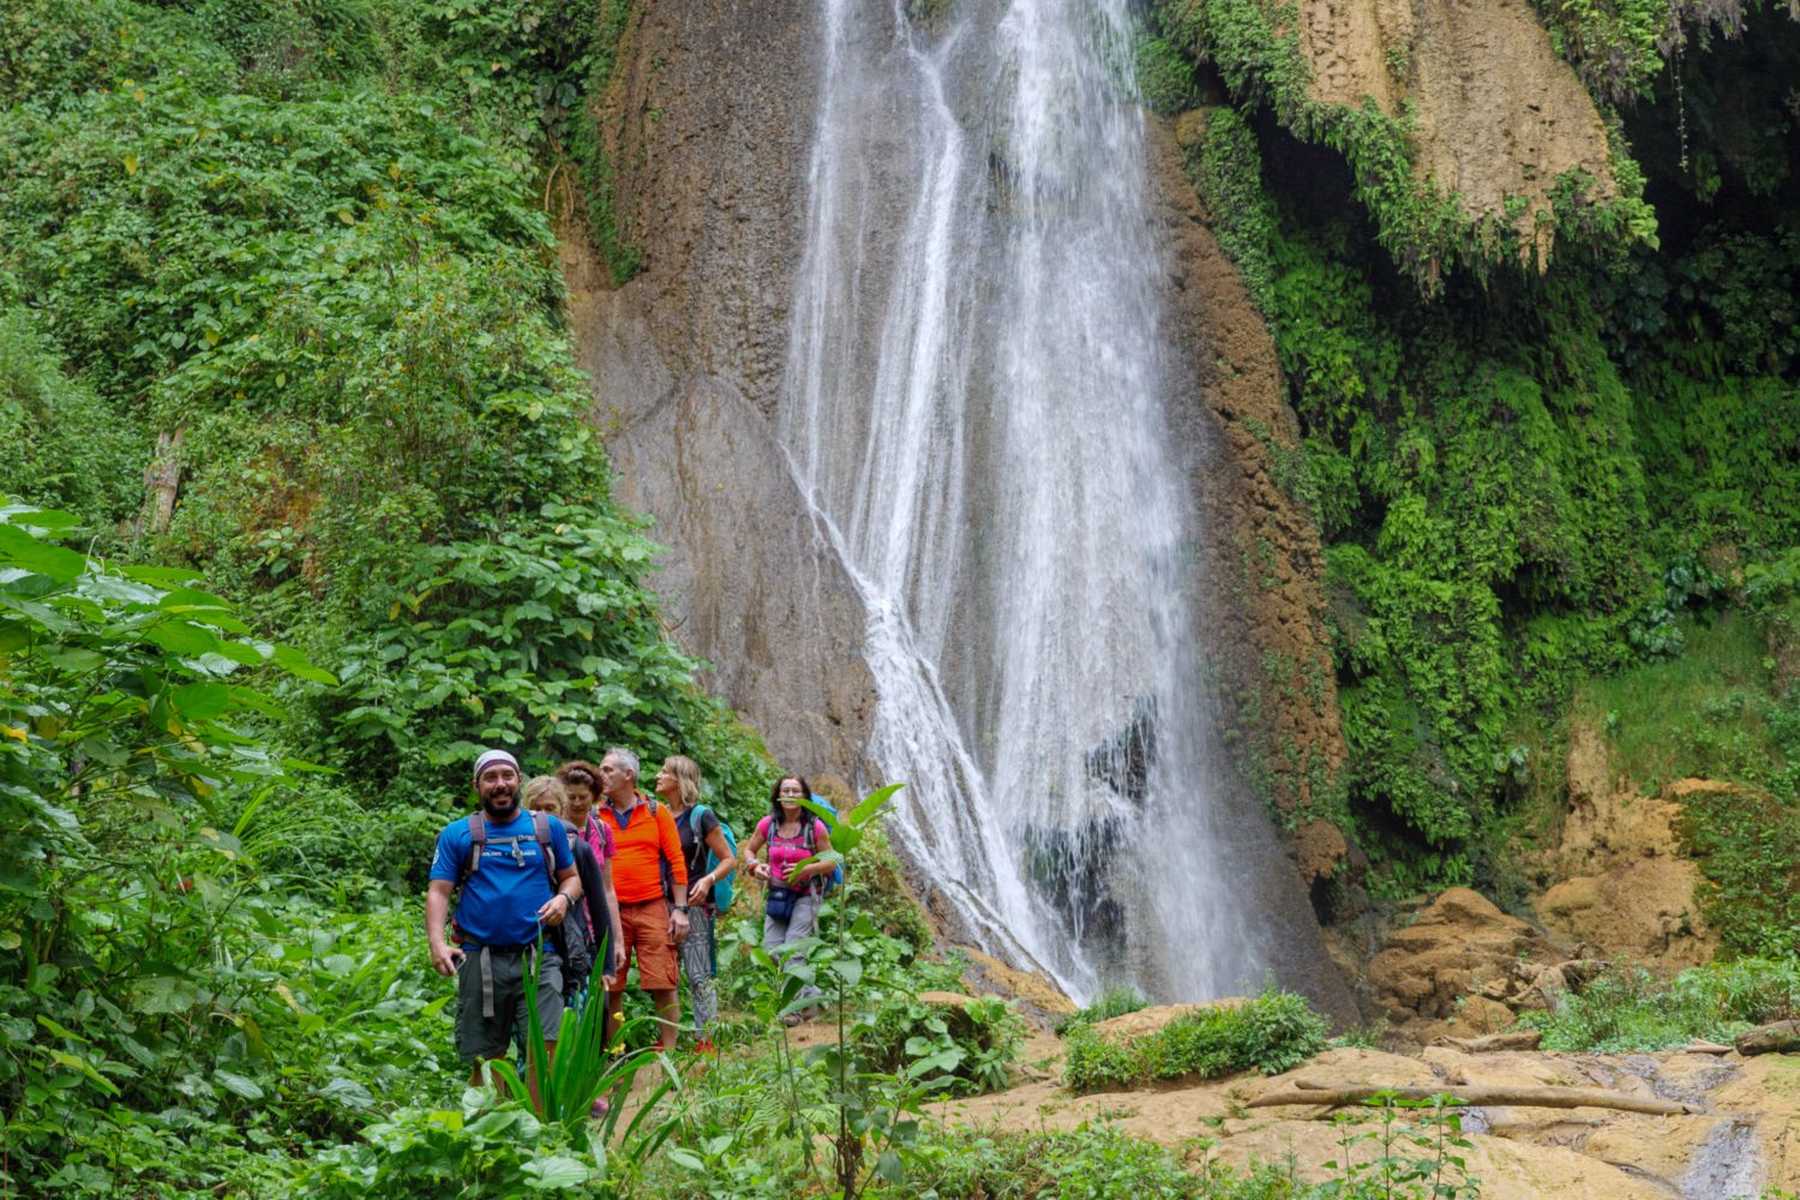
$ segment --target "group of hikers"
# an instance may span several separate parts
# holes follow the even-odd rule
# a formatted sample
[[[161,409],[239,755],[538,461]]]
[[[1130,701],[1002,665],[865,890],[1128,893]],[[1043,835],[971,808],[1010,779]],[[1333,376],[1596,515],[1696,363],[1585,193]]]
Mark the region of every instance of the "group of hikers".
[[[831,850],[828,827],[800,805],[812,797],[806,779],[785,775],[771,789],[770,808],[740,851],[720,817],[701,801],[701,769],[688,756],[669,756],[653,779],[654,798],[639,789],[639,757],[629,749],[611,748],[596,765],[581,760],[566,762],[553,773],[525,780],[513,753],[485,749],[474,761],[473,784],[479,810],[447,825],[438,838],[426,901],[426,929],[433,967],[457,978],[456,1041],[478,1084],[486,1061],[508,1056],[528,1024],[524,973],[535,968],[536,1006],[547,1047],[553,1055],[565,1008],[586,1006],[595,974],[604,994],[607,1042],[617,1035],[629,967],[635,957],[639,984],[650,996],[658,1013],[661,1050],[675,1050],[680,1026],[679,982],[686,974],[694,1013],[694,1050],[712,1052],[711,1027],[717,1016],[715,923],[738,867],[768,884],[762,944],[772,955],[813,934],[832,864],[800,862]]]

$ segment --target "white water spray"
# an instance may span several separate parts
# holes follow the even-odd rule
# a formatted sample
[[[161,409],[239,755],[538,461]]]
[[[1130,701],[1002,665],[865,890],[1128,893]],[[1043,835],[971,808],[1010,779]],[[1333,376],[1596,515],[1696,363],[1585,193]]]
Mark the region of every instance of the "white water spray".
[[[1233,837],[1218,817],[1189,587],[1193,516],[1181,460],[1171,451],[1166,406],[1182,402],[1158,339],[1160,262],[1147,206],[1143,116],[1132,94],[1126,0],[959,0],[957,25],[931,38],[909,22],[905,1],[823,0],[826,47],[781,423],[796,475],[859,589],[868,614],[866,653],[879,698],[867,755],[886,779],[905,781],[896,841],[982,945],[1016,961],[1040,964],[1079,997],[1117,979],[1167,997],[1202,998],[1256,983],[1263,965],[1226,879]]]

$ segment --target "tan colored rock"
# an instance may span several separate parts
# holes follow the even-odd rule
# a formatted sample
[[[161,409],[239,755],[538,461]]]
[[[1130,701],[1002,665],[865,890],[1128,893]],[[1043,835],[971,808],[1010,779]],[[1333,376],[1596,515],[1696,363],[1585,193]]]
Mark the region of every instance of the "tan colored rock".
[[[1721,1120],[1716,1115],[1675,1117],[1627,1117],[1606,1122],[1586,1139],[1581,1148],[1584,1155],[1677,1184],[1686,1173],[1697,1149],[1706,1141]]]
[[[1448,1037],[1472,1037],[1502,1032],[1516,1023],[1516,1014],[1504,1003],[1479,995],[1474,995],[1465,998],[1457,1008],[1451,1022]]]
[[[1693,893],[1700,876],[1697,865],[1681,855],[1676,826],[1683,796],[1720,785],[1691,779],[1671,786],[1662,797],[1639,796],[1627,780],[1614,776],[1604,740],[1593,728],[1579,723],[1572,729],[1566,763],[1570,807],[1557,846],[1543,861],[1548,870],[1564,877],[1534,901],[1535,912],[1548,930],[1560,936],[1597,946],[1607,955],[1672,970],[1711,961],[1718,941],[1702,919]]]
[[[1385,114],[1398,118],[1410,101],[1417,170],[1442,192],[1456,194],[1467,215],[1511,225],[1520,235],[1523,251],[1547,262],[1553,227],[1539,222],[1537,214],[1551,211],[1550,194],[1560,176],[1579,169],[1595,180],[1594,200],[1616,196],[1605,128],[1597,108],[1569,65],[1557,54],[1530,4],[1523,0],[1306,0],[1299,5],[1300,46],[1312,70],[1311,95],[1319,101],[1356,108],[1369,99]],[[1523,198],[1524,208],[1510,219],[1505,211],[1509,197]]]
[[[1668,1200],[1668,1191],[1656,1184],[1635,1178],[1612,1165],[1558,1146],[1541,1146],[1492,1138],[1475,1138],[1465,1155],[1468,1174],[1480,1178],[1482,1200],[1545,1200],[1551,1196],[1583,1200]],[[1314,1121],[1286,1120],[1259,1124],[1223,1139],[1213,1152],[1215,1158],[1235,1167],[1292,1160],[1299,1179],[1311,1183],[1340,1177],[1324,1163],[1343,1160],[1344,1150],[1334,1139],[1333,1127]],[[1352,1151],[1365,1160],[1371,1152],[1365,1145]]]
[[[1079,1008],[1053,981],[1043,974],[1015,968],[984,952],[967,946],[959,948],[969,959],[979,979],[997,994],[1019,1001],[1049,1018],[1059,1017],[1074,1013]]]
[[[1348,844],[1344,835],[1336,826],[1325,820],[1314,820],[1303,825],[1294,833],[1294,852],[1301,876],[1308,880],[1331,877],[1348,852]]]
[[[1533,904],[1545,927],[1571,938],[1604,948],[1606,954],[1673,969],[1711,962],[1718,945],[1700,914],[1694,896],[1701,873],[1691,860],[1664,857],[1624,864],[1598,876],[1580,876],[1553,886]]]
[[[1441,1089],[1476,1088],[1598,1087],[1640,1098],[1677,1098],[1713,1109],[1702,1115],[1655,1117],[1595,1108],[1488,1107],[1468,1113],[1470,1171],[1481,1179],[1483,1199],[1703,1197],[1724,1199],[1760,1195],[1760,1188],[1800,1186],[1800,1055],[1724,1061],[1701,1054],[1569,1055],[1519,1051],[1473,1054],[1435,1046],[1419,1057],[1353,1049],[1331,1050],[1279,1078],[1244,1075],[1219,1081],[1072,1097],[1041,1077],[1008,1092],[940,1106],[939,1114],[959,1124],[983,1129],[1068,1130],[1098,1119],[1116,1120],[1123,1131],[1177,1148],[1197,1135],[1218,1141],[1211,1157],[1236,1167],[1293,1158],[1302,1180],[1332,1178],[1323,1163],[1342,1151],[1321,1105],[1246,1110],[1246,1103],[1267,1093],[1294,1094],[1301,1082],[1332,1089],[1386,1085]],[[1044,1061],[1040,1074],[1055,1078],[1060,1066]]]
[[[1492,983],[1510,981],[1520,959],[1550,954],[1549,944],[1525,922],[1506,914],[1476,892],[1460,888],[1447,890],[1417,914],[1412,924],[1391,932],[1368,968],[1368,982],[1374,998],[1394,1020],[1454,1017],[1458,1001]]]

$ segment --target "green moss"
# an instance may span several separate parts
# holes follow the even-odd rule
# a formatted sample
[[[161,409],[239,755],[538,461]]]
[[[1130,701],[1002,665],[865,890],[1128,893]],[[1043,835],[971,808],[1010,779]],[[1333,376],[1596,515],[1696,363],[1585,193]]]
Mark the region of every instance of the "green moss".
[[[620,44],[631,17],[633,0],[600,0],[589,71],[582,92],[583,100],[569,129],[566,147],[579,175],[590,238],[606,264],[615,285],[622,285],[643,267],[643,251],[626,237],[619,220],[615,187],[616,170],[601,123],[601,107],[616,70]]]
[[[1138,92],[1145,106],[1157,113],[1167,115],[1177,113],[1191,106],[1198,99],[1193,65],[1165,39],[1141,34],[1135,42],[1135,76]]]
[[[1276,211],[1263,186],[1260,154],[1253,130],[1236,110],[1222,107],[1204,110],[1204,133],[1184,148],[1185,171],[1214,220],[1213,229],[1221,245],[1239,269],[1252,299],[1265,314],[1271,312],[1273,283],[1272,242],[1278,225]]]

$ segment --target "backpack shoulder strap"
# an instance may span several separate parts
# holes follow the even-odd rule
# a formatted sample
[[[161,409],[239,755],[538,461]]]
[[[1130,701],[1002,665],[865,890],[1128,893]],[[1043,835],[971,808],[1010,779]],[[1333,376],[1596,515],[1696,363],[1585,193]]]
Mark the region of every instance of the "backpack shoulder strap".
[[[479,870],[487,839],[487,828],[484,813],[476,812],[469,817],[470,848],[469,857],[465,864],[459,885]]]
[[[551,817],[547,812],[535,811],[532,813],[535,836],[549,881],[551,890],[554,894],[558,890],[555,863],[551,838]]]

